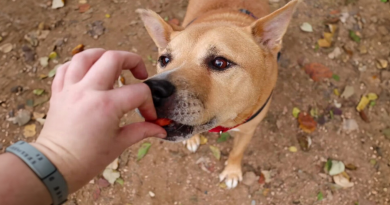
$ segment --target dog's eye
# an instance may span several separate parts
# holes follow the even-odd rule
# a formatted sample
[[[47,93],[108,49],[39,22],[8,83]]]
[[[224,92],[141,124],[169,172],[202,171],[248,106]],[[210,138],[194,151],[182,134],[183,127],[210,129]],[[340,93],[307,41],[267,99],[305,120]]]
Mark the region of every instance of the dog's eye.
[[[158,61],[159,61],[161,67],[165,67],[170,61],[171,60],[169,56],[163,56],[165,55],[161,56],[160,56]]]
[[[211,61],[212,66],[217,69],[219,70],[223,70],[229,68],[231,64],[228,60],[222,57],[218,57],[216,58]]]

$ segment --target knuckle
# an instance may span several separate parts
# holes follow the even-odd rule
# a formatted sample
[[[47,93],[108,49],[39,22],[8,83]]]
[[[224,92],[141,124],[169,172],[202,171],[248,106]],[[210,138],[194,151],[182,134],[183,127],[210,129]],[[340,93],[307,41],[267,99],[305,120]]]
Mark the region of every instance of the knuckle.
[[[112,60],[118,60],[119,56],[119,54],[115,51],[107,51],[103,54],[103,58],[106,58]]]

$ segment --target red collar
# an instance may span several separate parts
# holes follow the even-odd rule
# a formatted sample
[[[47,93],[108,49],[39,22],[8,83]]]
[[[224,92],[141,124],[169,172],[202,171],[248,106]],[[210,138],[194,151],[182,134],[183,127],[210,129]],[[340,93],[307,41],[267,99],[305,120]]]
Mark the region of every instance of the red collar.
[[[261,108],[254,114],[242,123],[239,124],[233,127],[228,128],[220,126],[218,126],[209,130],[208,132],[218,132],[216,133],[226,132],[239,126],[243,124],[248,122],[253,119],[259,114],[261,113],[268,103],[272,95],[272,91],[271,93],[267,100]]]

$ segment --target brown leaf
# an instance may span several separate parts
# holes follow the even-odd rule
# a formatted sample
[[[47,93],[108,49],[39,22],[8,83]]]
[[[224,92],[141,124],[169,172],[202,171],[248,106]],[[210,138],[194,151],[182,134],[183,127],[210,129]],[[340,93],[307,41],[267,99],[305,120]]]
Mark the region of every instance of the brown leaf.
[[[103,178],[99,178],[98,182],[97,183],[99,187],[104,188],[110,186],[110,184],[107,180]]]
[[[362,120],[368,123],[370,122],[367,116],[364,111],[365,110],[361,110],[359,113],[360,116]]]
[[[73,47],[71,54],[72,54],[72,56],[83,51],[84,49],[84,45],[82,44],[77,45],[74,49]]]
[[[307,133],[311,133],[316,129],[317,123],[307,112],[301,112],[298,117],[299,126],[303,131]]]
[[[344,166],[346,167],[345,168],[349,170],[357,170],[357,167],[353,164],[348,164]]]
[[[315,81],[320,81],[323,79],[328,78],[332,78],[333,74],[331,70],[325,66],[321,64],[317,63],[309,63],[311,64],[306,64],[304,67],[306,73]]]
[[[300,146],[303,151],[306,151],[310,150],[312,142],[311,138],[308,136],[303,134],[299,134],[301,135],[298,135],[297,139]]]
[[[78,5],[79,9],[79,12],[82,13],[83,13],[89,10],[90,9],[90,5],[86,3],[84,4],[80,4]]]
[[[323,48],[327,48],[331,46],[331,43],[325,39],[319,39],[317,43],[318,43],[318,46]]]
[[[260,184],[264,184],[265,182],[265,177],[263,173],[260,173],[259,179],[258,182]]]

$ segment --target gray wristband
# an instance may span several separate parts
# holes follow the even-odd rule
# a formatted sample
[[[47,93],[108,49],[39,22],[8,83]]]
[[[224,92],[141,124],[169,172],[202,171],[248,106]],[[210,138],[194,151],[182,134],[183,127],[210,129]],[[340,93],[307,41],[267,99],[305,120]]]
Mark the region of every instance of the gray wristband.
[[[35,173],[38,177],[45,185],[49,192],[52,198],[53,205],[59,205],[64,203],[67,201],[68,191],[67,183],[66,182],[62,175],[57,169],[49,160],[48,158],[44,156],[41,152],[31,145],[24,141],[20,141],[8,147],[7,147],[6,151],[14,154],[24,161]]]

